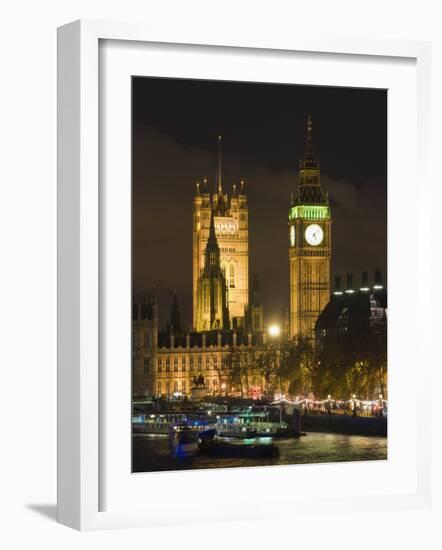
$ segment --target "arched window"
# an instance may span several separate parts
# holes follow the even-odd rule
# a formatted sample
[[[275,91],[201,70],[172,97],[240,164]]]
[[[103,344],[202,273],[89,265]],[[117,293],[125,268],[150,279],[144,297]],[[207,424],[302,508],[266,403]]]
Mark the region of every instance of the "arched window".
[[[234,288],[235,286],[235,268],[233,264],[230,264],[229,275],[229,286],[230,288]]]

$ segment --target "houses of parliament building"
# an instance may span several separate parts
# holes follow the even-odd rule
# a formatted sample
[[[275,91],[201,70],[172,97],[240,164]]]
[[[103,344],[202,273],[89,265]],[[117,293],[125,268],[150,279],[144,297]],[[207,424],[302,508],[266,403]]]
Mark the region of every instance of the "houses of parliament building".
[[[168,396],[175,394],[191,396],[196,384],[204,385],[204,391],[210,395],[234,394],[238,391],[226,371],[232,352],[239,354],[248,361],[271,345],[264,323],[264,313],[258,282],[255,276],[249,287],[249,235],[247,191],[243,180],[238,186],[234,184],[228,194],[223,177],[221,151],[221,138],[219,138],[217,168],[213,191],[210,195],[207,179],[196,183],[193,200],[193,230],[192,251],[193,267],[192,290],[192,329],[184,330],[176,294],[173,301],[169,324],[166,331],[160,331],[158,325],[158,305],[155,297],[143,292],[138,293],[133,302],[133,396],[154,395]],[[291,197],[288,219],[288,252],[290,283],[289,321],[280,338],[293,338],[301,334],[313,337],[316,321],[330,299],[331,219],[328,197],[321,188],[319,163],[314,157],[312,139],[312,121],[308,117],[305,152],[300,161],[298,191]],[[252,396],[261,394],[266,387],[262,376],[252,376],[247,384],[247,393]]]

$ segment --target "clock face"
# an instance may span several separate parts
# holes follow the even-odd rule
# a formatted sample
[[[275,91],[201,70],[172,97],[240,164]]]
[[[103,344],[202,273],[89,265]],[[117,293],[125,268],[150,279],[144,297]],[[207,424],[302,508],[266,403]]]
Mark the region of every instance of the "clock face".
[[[295,245],[295,229],[294,225],[291,225],[290,228],[290,243],[292,247]]]
[[[315,224],[311,224],[306,228],[305,233],[305,237],[308,244],[312,246],[318,246],[323,240],[324,235],[322,229],[319,225]]]

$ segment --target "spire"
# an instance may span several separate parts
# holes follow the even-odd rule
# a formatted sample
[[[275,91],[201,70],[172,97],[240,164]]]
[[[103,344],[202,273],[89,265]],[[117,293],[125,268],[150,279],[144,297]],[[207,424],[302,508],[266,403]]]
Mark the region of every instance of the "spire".
[[[256,277],[256,273],[253,278],[252,286],[251,299],[251,304],[256,307],[262,305],[261,295],[260,288],[257,276]]]
[[[216,237],[214,221],[214,216],[212,212],[211,217],[209,235],[207,243],[207,246],[212,247],[218,247],[217,239]]]
[[[222,167],[221,144],[221,136],[218,136],[218,156],[217,165],[216,180],[215,184],[217,189],[213,198],[213,211],[215,215],[222,216],[226,216],[228,209],[228,202],[227,195],[223,195],[222,184]]]
[[[212,211],[210,224],[209,235],[206,246],[205,253],[205,269],[220,268],[220,251],[216,236],[215,230],[214,219],[214,215]]]
[[[181,318],[179,305],[176,290],[174,290],[174,296],[171,311],[171,318],[170,322],[171,328],[174,334],[181,334]]]
[[[315,158],[313,150],[313,127],[311,115],[309,114],[307,120],[307,132],[304,156],[300,160],[298,193],[291,201],[291,205],[302,204],[328,204],[328,198],[321,188],[320,177],[320,170],[319,161]]]
[[[307,121],[307,133],[306,144],[303,162],[304,167],[316,167],[316,164],[313,151],[313,143],[312,134],[313,128],[311,116],[309,113]]]
[[[222,194],[222,163],[221,148],[221,144],[222,138],[220,134],[218,137],[218,151],[217,172],[217,191],[219,195]]]

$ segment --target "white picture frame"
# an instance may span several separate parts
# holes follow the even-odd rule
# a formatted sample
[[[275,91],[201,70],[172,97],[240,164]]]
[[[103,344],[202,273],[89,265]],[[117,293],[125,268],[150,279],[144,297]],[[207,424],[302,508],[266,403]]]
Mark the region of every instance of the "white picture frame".
[[[419,231],[424,233],[430,218],[431,190],[428,161],[430,108],[430,43],[420,42],[357,39],[352,37],[330,37],[280,36],[269,41],[262,37],[255,38],[235,36],[228,32],[210,38],[203,34],[187,36],[185,29],[170,36],[147,26],[114,22],[78,21],[59,28],[58,36],[58,522],[81,530],[152,525],[207,520],[203,513],[198,520],[172,513],[166,518],[160,505],[157,510],[122,506],[118,509],[103,511],[100,501],[100,485],[103,481],[101,455],[104,449],[100,427],[102,391],[100,385],[101,277],[100,220],[101,198],[99,170],[99,45],[102,40],[169,44],[180,45],[207,45],[241,50],[256,49],[278,52],[307,52],[318,55],[343,56],[366,56],[415,60],[417,75],[417,160],[421,183],[419,195],[423,205],[419,218]],[[427,359],[420,368],[420,377],[415,389],[417,402],[416,427],[417,433],[416,490],[406,494],[400,492],[384,495],[380,505],[378,495],[339,500],[341,513],[347,513],[357,504],[360,509],[369,509],[373,502],[388,509],[429,506],[431,499],[431,436],[428,419],[431,408],[424,393],[425,384],[429,385],[431,362],[429,315],[425,316],[419,328]],[[418,291],[417,299],[423,311],[430,311],[431,262],[428,244],[419,251],[422,288]],[[221,514],[219,520],[258,518],[264,497],[256,497],[256,507],[244,509],[232,507],[231,514]],[[317,511],[330,506],[330,499],[316,494],[314,498],[302,506],[304,513],[313,505]],[[291,497],[284,494],[284,506],[290,503]],[[195,500],[193,510],[199,506]]]

